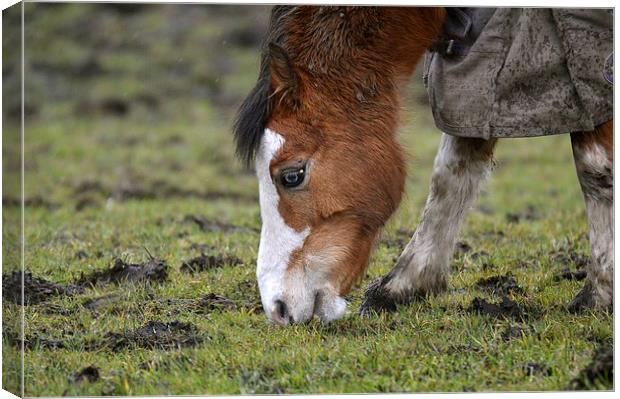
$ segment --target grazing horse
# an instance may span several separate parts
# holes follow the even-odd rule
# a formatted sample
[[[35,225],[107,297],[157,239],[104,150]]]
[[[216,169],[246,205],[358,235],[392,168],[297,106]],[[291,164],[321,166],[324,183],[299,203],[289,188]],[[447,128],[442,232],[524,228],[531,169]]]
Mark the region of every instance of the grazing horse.
[[[404,189],[406,171],[403,152],[396,139],[401,96],[419,60],[441,33],[446,13],[442,8],[354,7],[301,7],[278,6],[273,9],[257,83],[240,108],[234,129],[238,155],[250,166],[254,161],[258,180],[262,227],[257,263],[257,277],[263,306],[268,318],[279,324],[301,323],[317,315],[323,322],[343,317],[346,306],[344,296],[364,274],[371,251],[381,229],[398,206]],[[446,288],[450,261],[461,222],[481,183],[490,172],[496,139],[462,138],[444,134],[435,160],[429,195],[420,224],[392,270],[368,288],[361,311],[392,309],[418,296],[438,292]],[[592,131],[571,136],[577,172],[585,198],[590,227],[590,243],[593,261],[588,270],[588,282],[578,297],[581,303],[608,307],[613,296],[613,227],[612,204],[613,189],[612,126],[610,122]]]

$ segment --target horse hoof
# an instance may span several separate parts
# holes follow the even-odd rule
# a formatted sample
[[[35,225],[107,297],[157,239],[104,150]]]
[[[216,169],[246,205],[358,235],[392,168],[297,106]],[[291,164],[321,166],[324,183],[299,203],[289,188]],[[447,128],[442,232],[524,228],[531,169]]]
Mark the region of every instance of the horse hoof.
[[[594,293],[590,282],[586,282],[586,283],[580,292],[576,296],[568,305],[568,311],[571,313],[579,313],[586,310],[595,308],[596,302],[595,303]]]
[[[597,309],[613,313],[613,298],[605,300],[604,298],[597,297],[593,288],[590,282],[586,282],[583,288],[571,302],[568,306],[569,313],[578,313],[590,309]]]
[[[364,298],[359,311],[360,315],[364,317],[369,317],[375,314],[386,312],[395,312],[397,309],[397,305],[402,302],[393,297],[385,287],[386,283],[386,277],[381,277],[374,280],[365,291]]]

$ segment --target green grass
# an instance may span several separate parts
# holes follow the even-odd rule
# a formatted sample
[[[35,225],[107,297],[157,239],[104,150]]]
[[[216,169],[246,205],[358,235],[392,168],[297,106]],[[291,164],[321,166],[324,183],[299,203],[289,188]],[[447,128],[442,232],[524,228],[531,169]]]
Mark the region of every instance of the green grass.
[[[62,340],[64,349],[33,347],[25,351],[25,394],[29,396],[178,394],[408,392],[562,390],[589,363],[598,342],[613,340],[612,316],[598,311],[572,316],[563,307],[579,290],[583,282],[554,281],[553,275],[566,266],[551,257],[551,251],[568,249],[588,255],[587,230],[583,201],[575,174],[568,136],[502,141],[498,146],[496,171],[467,218],[460,236],[473,250],[455,257],[448,292],[368,320],[357,314],[365,286],[392,267],[400,249],[380,244],[371,259],[368,275],[350,294],[349,312],[343,319],[324,326],[316,320],[306,325],[278,328],[250,309],[259,300],[254,268],[259,236],[252,232],[205,232],[183,219],[188,213],[251,228],[260,228],[256,180],[234,160],[230,128],[234,107],[186,97],[172,97],[157,111],[135,108],[123,118],[71,111],[85,98],[110,95],[126,84],[127,94],[148,83],[130,79],[115,81],[108,76],[83,82],[84,95],[43,104],[39,114],[26,122],[26,198],[41,197],[54,206],[26,208],[25,267],[35,275],[63,284],[75,281],[81,274],[109,267],[117,256],[134,263],[148,260],[147,251],[169,264],[169,280],[159,285],[101,285],[71,297],[57,296],[44,303],[23,307],[3,300],[4,331],[18,332],[20,312],[25,311],[25,336]],[[409,99],[399,138],[410,154],[407,195],[382,235],[394,239],[401,228],[415,229],[426,197],[433,159],[440,139],[427,107]],[[204,341],[195,346],[168,350],[133,348],[113,350],[102,345],[106,333],[135,330],[150,321],[177,321],[193,324]],[[466,310],[475,296],[496,300],[474,286],[479,279],[511,272],[526,293],[511,298],[540,310],[540,314],[521,322],[475,315]],[[251,198],[239,201],[185,197],[115,200],[99,192],[75,194],[75,187],[88,180],[112,188],[125,184],[148,187],[161,180],[174,187],[205,192],[228,192]],[[238,256],[244,263],[191,275],[180,272],[180,263],[201,253],[193,244],[207,244],[206,253]],[[257,70],[255,51],[231,51],[230,56],[241,69],[225,77],[227,87],[240,92],[248,90]],[[20,267],[16,231],[11,229],[19,219],[18,207],[3,208],[4,274]],[[193,300],[212,292],[235,301],[236,309],[200,313],[178,299]],[[10,367],[20,360],[19,352],[4,335],[4,388],[16,391],[17,370]],[[99,368],[100,378],[97,382],[70,383],[69,376],[91,364]],[[16,177],[15,160],[5,155],[5,196],[18,197],[17,187],[9,184]],[[103,59],[122,72],[143,69],[125,53]],[[109,294],[119,295],[122,299],[93,312],[83,306],[85,301]],[[515,223],[506,222],[506,213],[522,211],[532,205],[540,217]],[[500,337],[509,325],[523,328],[523,337],[506,342]],[[522,368],[532,362],[552,371],[528,376]],[[163,25],[155,12],[136,23]],[[5,153],[14,156],[18,150],[16,142],[5,141]],[[190,35],[211,34],[209,28],[198,26]],[[87,197],[89,206],[77,211],[75,206]],[[160,57],[167,57],[171,50],[164,42]],[[86,251],[88,258],[76,259],[77,251]],[[611,389],[598,382],[592,388]],[[81,57],[82,49],[75,48],[76,57]]]
[[[245,226],[259,227],[257,203],[183,198],[99,203],[76,212],[72,188],[82,181],[97,179],[114,185],[119,164],[148,179],[156,176],[178,186],[251,193],[257,191],[253,177],[243,174],[233,160],[229,130],[222,121],[206,112],[191,126],[177,129],[181,138],[178,148],[159,145],[175,125],[184,126],[184,120],[153,127],[134,145],[118,146],[106,137],[119,131],[120,121],[94,120],[32,124],[28,131],[42,139],[28,141],[28,149],[47,148],[35,158],[39,167],[27,174],[26,191],[31,197],[39,195],[58,205],[54,211],[41,208],[26,209],[26,269],[53,281],[67,283],[79,278],[80,273],[108,267],[116,256],[135,262],[147,260],[145,248],[171,265],[169,282],[147,286],[100,286],[70,298],[61,297],[25,308],[26,335],[65,340],[65,349],[30,349],[26,351],[26,395],[39,395],[149,394],[266,393],[280,390],[289,393],[326,392],[371,392],[493,390],[561,390],[588,363],[597,342],[612,336],[611,317],[606,314],[569,315],[562,306],[579,290],[580,282],[554,282],[552,277],[563,265],[554,263],[548,252],[567,241],[581,253],[587,253],[586,226],[581,196],[573,169],[567,137],[504,141],[499,145],[497,171],[466,221],[461,237],[477,251],[488,251],[489,257],[456,256],[449,292],[377,318],[363,319],[356,314],[365,284],[391,268],[399,249],[380,246],[372,258],[369,276],[351,294],[350,313],[342,320],[325,326],[317,322],[283,329],[269,325],[264,316],[246,311],[240,304],[259,300],[253,273],[259,236],[250,232],[206,233],[182,218],[189,213]],[[407,197],[383,234],[393,238],[399,228],[414,229],[426,194],[433,154],[439,137],[426,115],[420,114],[402,129],[402,140],[411,151]],[[86,343],[111,331],[133,330],[152,320],[190,322],[208,338],[202,345],[178,350],[83,350]],[[511,271],[528,294],[523,299],[545,310],[540,318],[521,323],[473,315],[465,311],[474,296],[489,297],[474,287],[478,279]],[[200,254],[190,244],[212,244],[214,253],[237,255],[245,262],[242,266],[227,267],[190,276],[178,271],[182,261]],[[158,299],[196,298],[212,292],[235,300],[241,309],[198,314],[180,305],[161,305]],[[122,294],[124,300],[94,314],[82,306],[85,300],[110,293]],[[91,363],[101,369],[100,382],[71,385],[68,376]],[[538,220],[507,224],[504,213],[521,210],[531,203],[542,216]],[[524,338],[504,343],[500,335],[507,326],[517,324],[525,330]],[[522,367],[531,361],[552,369],[551,375],[526,376]],[[5,319],[16,317],[21,308],[5,301]],[[144,132],[141,120],[123,120],[130,131]],[[165,161],[174,159],[183,169],[171,171]],[[84,249],[91,257],[79,261],[73,254]],[[70,309],[71,315],[53,314],[53,308]],[[5,363],[18,353],[5,348]],[[6,219],[19,210],[5,207]],[[245,281],[251,289],[240,288]],[[152,368],[139,368],[144,362]]]

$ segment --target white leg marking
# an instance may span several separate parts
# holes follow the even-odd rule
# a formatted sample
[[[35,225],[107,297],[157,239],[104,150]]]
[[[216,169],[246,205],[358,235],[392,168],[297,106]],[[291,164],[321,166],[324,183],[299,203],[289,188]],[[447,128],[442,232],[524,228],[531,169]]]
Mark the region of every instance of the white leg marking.
[[[297,249],[301,248],[310,231],[308,227],[300,233],[288,226],[278,211],[279,197],[276,187],[270,174],[270,163],[274,156],[284,145],[284,137],[266,128],[256,159],[256,171],[259,183],[259,198],[262,223],[261,235],[258,253],[257,266],[257,277],[264,309],[268,318],[275,309],[275,301],[282,298],[285,279],[285,272],[288,266],[291,254]]]
[[[592,286],[595,301],[597,305],[606,306],[612,303],[613,297],[614,254],[613,247],[614,226],[613,203],[613,162],[608,156],[606,150],[598,144],[594,143],[588,146],[574,145],[573,149],[577,172],[585,199],[589,228],[589,236],[591,255],[591,261],[588,271],[588,279]]]
[[[492,166],[491,156],[483,154],[491,150],[482,147],[495,145],[478,141],[480,149],[469,139],[458,138],[444,134],[435,160],[429,195],[423,213],[422,219],[412,238],[400,256],[394,269],[390,272],[386,288],[396,296],[404,296],[416,293],[426,293],[441,289],[446,285],[449,272],[449,265],[458,232],[466,211],[475,197],[481,182],[488,176]]]

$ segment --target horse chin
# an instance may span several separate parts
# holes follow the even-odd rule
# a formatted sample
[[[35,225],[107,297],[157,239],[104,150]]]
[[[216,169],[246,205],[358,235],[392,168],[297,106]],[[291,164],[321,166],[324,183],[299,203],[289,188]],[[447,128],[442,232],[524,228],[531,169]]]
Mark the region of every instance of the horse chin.
[[[347,302],[331,285],[331,284],[320,279],[318,281],[306,274],[303,270],[298,269],[288,274],[281,299],[287,306],[287,310],[290,317],[283,323],[279,320],[273,320],[280,324],[301,324],[309,321],[315,316],[325,323],[341,318],[346,313]]]
[[[314,313],[322,322],[327,323],[342,318],[346,311],[347,303],[345,299],[339,296],[331,294],[319,294],[315,303],[315,309]]]
[[[292,318],[291,322],[294,324],[299,324],[307,322],[315,316],[323,323],[327,323],[339,319],[345,315],[347,304],[345,299],[335,294],[329,293],[325,290],[320,290],[312,298],[310,294],[303,303],[293,300],[290,301],[291,309],[290,308]]]

